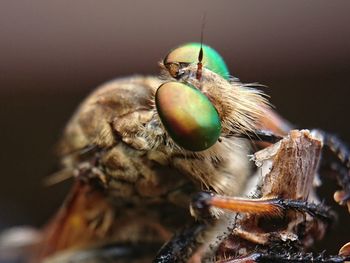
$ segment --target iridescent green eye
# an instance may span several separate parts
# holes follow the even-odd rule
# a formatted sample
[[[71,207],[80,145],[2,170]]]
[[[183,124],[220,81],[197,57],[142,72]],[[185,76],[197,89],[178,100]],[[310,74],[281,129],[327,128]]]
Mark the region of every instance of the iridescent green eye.
[[[221,132],[221,124],[219,116],[215,108],[206,96],[197,89],[187,84],[184,84],[180,82],[168,82],[161,85],[157,91],[155,101],[158,114],[166,130],[173,140],[180,146],[188,150],[195,151],[200,151],[210,148],[218,139]]]
[[[178,47],[170,52],[165,58],[163,62],[165,66],[175,64],[173,63],[183,64],[198,63],[198,56],[201,45],[200,43],[188,43]],[[203,66],[227,79],[229,78],[230,74],[225,62],[221,56],[217,51],[212,48],[208,46],[203,44],[202,46],[203,50],[203,61],[202,59]]]

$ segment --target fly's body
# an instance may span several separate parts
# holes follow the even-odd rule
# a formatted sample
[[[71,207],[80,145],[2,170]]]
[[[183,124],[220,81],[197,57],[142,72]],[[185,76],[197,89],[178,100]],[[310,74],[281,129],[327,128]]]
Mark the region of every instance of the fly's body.
[[[241,195],[251,171],[248,155],[251,151],[249,141],[231,135],[251,132],[257,128],[268,106],[261,92],[237,82],[229,80],[227,75],[222,76],[204,67],[202,71],[200,80],[196,79],[197,63],[187,63],[181,69],[181,80],[175,80],[167,68],[178,55],[173,50],[162,63],[162,78],[137,76],[112,81],[98,88],[83,102],[66,127],[59,149],[63,166],[62,174],[75,174],[77,178],[76,184],[82,184],[96,192],[105,203],[102,207],[90,206],[87,213],[79,213],[72,218],[72,213],[69,207],[74,206],[75,198],[69,198],[58,217],[46,228],[50,246],[40,247],[42,258],[72,247],[81,247],[108,242],[129,243],[143,243],[148,242],[163,243],[171,238],[174,232],[192,221],[189,211],[191,195],[203,189],[226,195]],[[174,121],[167,121],[173,107],[168,106],[167,99],[177,95],[170,93],[177,87],[177,83],[184,83],[182,89],[188,93],[180,94],[178,100],[179,108],[187,110],[180,118],[183,123],[182,130],[189,129],[195,134],[189,139],[185,139],[182,146],[180,141],[185,137],[172,127],[182,126]],[[209,108],[219,122],[220,127],[213,126],[209,131],[201,132],[208,124],[201,124],[204,128],[196,128],[197,122],[193,122],[188,113],[190,106],[196,111],[191,118],[207,115],[202,112]],[[216,51],[204,49],[204,60],[214,61],[210,56],[219,56]],[[192,103],[184,102],[192,91],[195,91]],[[195,144],[198,137],[203,139],[204,143]],[[68,237],[62,234],[62,225],[66,230]],[[81,191],[81,185],[72,191]],[[218,135],[211,136],[213,129]],[[73,196],[82,194],[72,193]]]
[[[246,139],[262,130],[268,130],[278,135],[285,135],[290,127],[270,109],[263,93],[230,77],[224,61],[216,51],[205,45],[191,43],[179,47],[168,54],[161,65],[162,77],[133,76],[112,81],[96,89],[80,106],[67,125],[59,146],[59,152],[62,162],[62,170],[54,179],[70,176],[75,176],[74,186],[61,209],[44,230],[42,239],[36,250],[34,261],[55,262],[81,262],[82,254],[92,262],[105,262],[105,255],[100,251],[112,251],[110,258],[116,258],[114,262],[150,262],[163,243],[167,242],[153,262],[186,262],[189,258],[197,263],[206,255],[213,255],[219,246],[218,238],[224,234],[232,222],[232,216],[222,216],[222,210],[210,209],[210,223],[197,223],[190,214],[198,216],[193,206],[189,209],[193,194],[203,190],[226,196],[242,196],[246,190],[247,183],[252,175],[252,166],[247,155],[251,154],[251,141]],[[108,244],[114,244],[111,250],[105,249]]]

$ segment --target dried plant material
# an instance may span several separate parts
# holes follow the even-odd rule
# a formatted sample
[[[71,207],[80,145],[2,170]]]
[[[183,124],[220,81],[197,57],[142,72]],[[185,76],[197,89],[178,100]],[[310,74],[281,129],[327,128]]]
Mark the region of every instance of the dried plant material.
[[[244,214],[238,216],[231,234],[223,241],[217,253],[218,256],[235,257],[241,256],[243,257],[255,252],[267,253],[273,247],[283,253],[305,252],[317,240],[322,239],[329,222],[320,216],[323,213],[327,214],[327,209],[322,207],[315,195],[313,182],[316,176],[321,155],[322,143],[318,138],[313,137],[309,131],[305,130],[300,131],[294,130],[289,135],[279,142],[261,151],[257,152],[254,156],[255,162],[261,166],[268,165],[270,168],[266,174],[262,174],[260,180],[259,187],[254,191],[253,195],[259,197],[259,200],[272,200],[276,199],[285,200],[279,204],[291,204],[290,208],[283,210],[283,216],[270,216],[251,214]],[[293,205],[294,200],[301,204],[300,209]]]

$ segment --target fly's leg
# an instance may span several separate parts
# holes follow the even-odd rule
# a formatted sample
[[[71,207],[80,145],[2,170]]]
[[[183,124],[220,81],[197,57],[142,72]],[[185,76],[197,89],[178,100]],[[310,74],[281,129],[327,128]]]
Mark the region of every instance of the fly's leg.
[[[196,219],[195,223],[183,229],[174,235],[170,241],[163,245],[153,262],[154,263],[171,263],[180,262],[178,263],[187,262],[202,262],[201,258],[209,251],[205,251],[212,248],[208,247],[203,249],[202,245],[209,245],[205,242],[208,242],[207,238],[214,229],[218,225],[224,222],[217,219],[213,213],[210,210],[208,206],[201,206],[201,202],[200,197],[197,195],[192,199],[190,207],[191,213]]]
[[[333,214],[328,207],[318,204],[310,203],[299,200],[281,199],[277,198],[271,199],[252,199],[222,196],[209,192],[200,192],[195,197],[192,203],[192,208],[197,216],[202,216],[206,218],[212,214],[212,209],[225,209],[234,212],[246,213],[258,215],[275,216],[283,216],[285,211],[292,210],[310,214],[310,215],[328,223],[332,222],[335,219]],[[256,252],[243,257],[222,260],[216,262],[225,263],[247,263],[260,262],[265,263],[269,262],[278,263],[335,263],[345,262],[350,259],[350,255],[345,253],[334,256],[326,256],[322,253],[304,253],[291,251],[283,247],[277,247],[270,250],[262,249],[262,252]]]
[[[337,255],[335,256],[327,256],[322,253],[293,253],[286,251],[280,251],[282,250],[274,252],[254,253],[247,256],[242,257],[233,259],[228,259],[217,261],[217,263],[266,263],[270,262],[271,263],[343,263],[347,262],[350,258]]]
[[[334,153],[342,165],[347,168],[350,168],[350,151],[345,143],[335,135],[324,132],[319,130],[314,130],[322,136],[324,145],[328,147],[330,151]]]
[[[258,141],[265,142],[273,144],[284,138],[270,131],[264,130],[256,130],[253,132],[247,132],[239,134],[233,133],[226,136],[229,137],[236,137],[248,139],[254,141]]]
[[[336,214],[328,207],[322,204],[317,204],[304,201],[300,200],[282,199],[274,199],[276,200],[271,200],[273,204],[274,203],[280,206],[285,210],[289,209],[307,213],[313,217],[315,217],[330,224],[336,220]]]
[[[350,199],[350,172],[349,174],[350,168],[350,151],[346,144],[336,136],[319,130],[313,131],[321,137],[324,144],[336,157],[339,163],[332,163],[331,168],[337,172],[337,179],[339,184],[343,189],[344,193],[342,197],[341,203],[344,203]]]
[[[208,214],[212,208],[217,208],[229,210],[234,212],[247,213],[259,215],[278,216],[282,216],[284,211],[289,210],[293,210],[307,213],[324,221],[330,222],[334,220],[334,216],[328,207],[307,202],[300,200],[278,199],[280,198],[266,199],[254,199],[231,197],[217,195],[211,192],[199,192],[195,198],[192,206],[195,211],[200,211],[199,214]]]
[[[200,246],[201,242],[199,241],[207,226],[206,224],[198,222],[190,226],[185,228],[181,231],[173,236],[173,238],[165,244],[164,244],[153,261],[153,263],[172,263],[179,262],[177,263],[187,262],[188,260],[199,246]]]
[[[329,222],[333,221],[334,216],[327,207],[298,200],[272,199],[253,199],[228,197],[217,195],[211,192],[200,192],[193,197],[191,205],[191,213],[197,218],[197,223],[174,236],[169,242],[164,245],[153,262],[156,263],[181,262],[186,262],[193,252],[201,245],[200,241],[208,230],[218,221],[214,218],[218,214],[217,209],[224,209],[236,212],[248,213],[252,214],[274,216],[282,216],[285,210],[291,210],[305,212],[322,220]],[[248,257],[236,262],[254,262],[251,257]],[[260,263],[265,261],[256,261]]]

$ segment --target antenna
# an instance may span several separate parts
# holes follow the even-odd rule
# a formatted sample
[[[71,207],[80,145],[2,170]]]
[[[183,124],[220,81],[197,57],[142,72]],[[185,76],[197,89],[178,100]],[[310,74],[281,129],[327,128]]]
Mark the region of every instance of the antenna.
[[[203,64],[202,66],[203,54],[203,42],[204,30],[206,19],[206,13],[203,14],[201,29],[200,47],[199,53],[198,56],[197,70],[196,75],[196,79],[200,81],[200,80],[202,76],[202,70]]]

